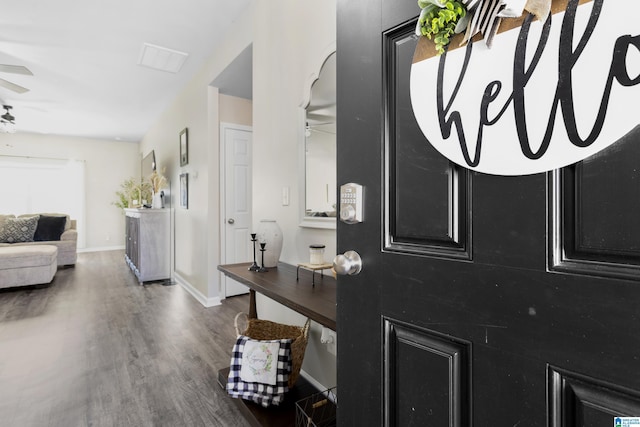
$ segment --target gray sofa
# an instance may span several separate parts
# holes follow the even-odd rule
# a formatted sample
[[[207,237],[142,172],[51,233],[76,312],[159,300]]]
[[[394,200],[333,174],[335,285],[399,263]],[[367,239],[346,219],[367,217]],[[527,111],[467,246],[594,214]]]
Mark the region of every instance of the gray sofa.
[[[64,230],[60,236],[60,240],[53,240],[25,241],[9,243],[5,242],[0,243],[0,247],[10,247],[40,245],[49,245],[57,247],[57,265],[62,266],[75,265],[77,258],[77,238],[76,221],[69,218],[69,216],[64,214],[53,214],[43,213],[41,214],[30,214],[20,215],[16,218],[24,218],[36,216],[53,217],[62,217],[66,218],[64,226]],[[4,220],[16,216],[10,215],[0,215],[0,228],[3,226]],[[2,252],[0,252],[0,257],[2,256]]]
[[[50,245],[39,245],[25,246],[20,246],[0,247],[0,288],[22,287],[23,286],[47,284],[52,282],[57,271],[57,264],[56,260],[58,251],[56,246]]]

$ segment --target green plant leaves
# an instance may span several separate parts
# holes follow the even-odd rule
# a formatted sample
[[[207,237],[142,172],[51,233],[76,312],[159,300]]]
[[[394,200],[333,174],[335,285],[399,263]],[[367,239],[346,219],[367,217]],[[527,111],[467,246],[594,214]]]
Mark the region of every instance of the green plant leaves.
[[[462,20],[469,21],[464,19],[466,15],[466,9],[463,4],[457,1],[418,0],[418,4],[422,10],[419,18],[416,32],[430,39],[433,39],[439,54],[444,53],[444,47],[448,45],[452,36],[461,30],[462,26],[457,24]]]

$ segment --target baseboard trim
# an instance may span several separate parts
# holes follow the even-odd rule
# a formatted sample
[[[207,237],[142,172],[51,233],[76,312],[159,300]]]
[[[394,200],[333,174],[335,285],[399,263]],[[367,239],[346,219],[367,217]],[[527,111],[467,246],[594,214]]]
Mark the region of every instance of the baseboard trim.
[[[199,302],[206,308],[221,305],[221,301],[220,297],[216,297],[208,298],[186,280],[177,273],[175,273],[175,279],[178,284],[195,298]]]
[[[83,253],[94,252],[107,251],[124,250],[126,246],[106,246],[104,247],[94,247],[77,249],[78,254],[79,253]]]

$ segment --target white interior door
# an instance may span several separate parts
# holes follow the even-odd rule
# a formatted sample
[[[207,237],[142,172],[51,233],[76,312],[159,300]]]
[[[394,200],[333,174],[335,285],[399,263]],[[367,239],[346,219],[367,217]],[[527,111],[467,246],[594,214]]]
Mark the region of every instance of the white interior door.
[[[251,201],[252,197],[251,188],[252,133],[251,128],[239,125],[223,124],[221,128],[221,144],[224,148],[223,182],[224,210],[222,230],[223,237],[222,260],[223,264],[229,264],[245,262],[253,260],[250,232],[251,224]],[[225,298],[236,295],[248,293],[248,288],[240,283],[221,274],[222,292]]]

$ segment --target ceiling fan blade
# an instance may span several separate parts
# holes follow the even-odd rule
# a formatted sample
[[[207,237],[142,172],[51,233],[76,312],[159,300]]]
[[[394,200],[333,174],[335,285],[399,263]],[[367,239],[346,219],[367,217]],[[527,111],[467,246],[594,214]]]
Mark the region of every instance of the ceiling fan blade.
[[[0,86],[1,86],[5,88],[21,94],[29,91],[30,90],[21,86],[0,78]]]
[[[0,64],[0,72],[28,75],[33,75],[33,74],[28,68],[24,66],[14,65],[4,64]]]

